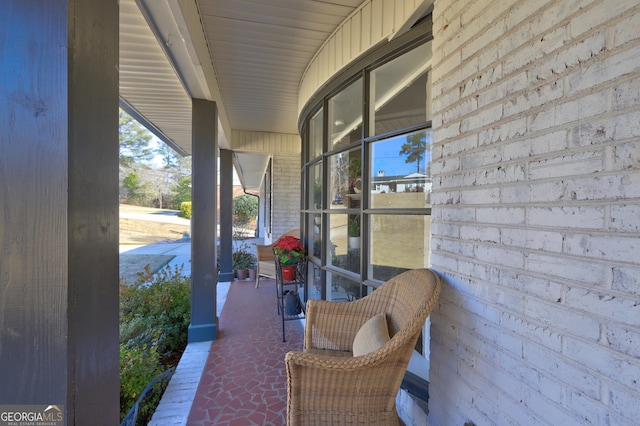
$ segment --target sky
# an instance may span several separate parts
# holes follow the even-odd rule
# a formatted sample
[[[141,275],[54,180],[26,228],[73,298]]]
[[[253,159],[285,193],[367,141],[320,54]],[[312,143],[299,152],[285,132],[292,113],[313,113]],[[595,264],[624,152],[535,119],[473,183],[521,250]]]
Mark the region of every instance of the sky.
[[[386,176],[395,176],[399,175],[404,176],[416,172],[417,163],[406,163],[406,155],[400,155],[401,147],[406,141],[406,136],[404,135],[395,138],[373,143],[372,148],[372,154],[373,162],[372,175],[377,177],[378,171],[383,170]],[[420,163],[420,172],[424,174],[425,161],[430,161],[431,157],[430,151],[427,151]]]

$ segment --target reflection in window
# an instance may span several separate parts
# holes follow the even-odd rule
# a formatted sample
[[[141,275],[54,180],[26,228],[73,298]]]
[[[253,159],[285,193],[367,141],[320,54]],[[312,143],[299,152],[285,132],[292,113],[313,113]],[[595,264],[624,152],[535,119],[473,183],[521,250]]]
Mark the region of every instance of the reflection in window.
[[[355,208],[360,206],[359,201],[359,196],[361,192],[361,165],[360,148],[339,153],[329,157],[329,183],[331,199],[330,208]]]
[[[322,272],[320,266],[316,265],[315,263],[309,262],[307,270],[308,293],[308,298],[317,299],[321,299],[322,293]]]
[[[361,288],[360,284],[337,274],[327,273],[327,299],[335,301],[351,301],[361,297]]]
[[[431,65],[431,43],[427,43],[400,57],[373,70],[370,75],[370,86],[372,103],[370,112],[371,120],[370,135],[381,134],[412,126],[430,120],[429,113],[429,108],[425,99],[430,99],[427,95],[428,85],[428,71]]]
[[[430,194],[432,185],[430,168],[431,160],[431,141],[432,131],[428,129],[375,142],[371,144],[371,167],[370,204],[372,208],[424,208],[430,206]]]
[[[329,138],[330,150],[343,148],[362,139],[362,79],[359,79],[330,99],[328,104],[329,118]]]
[[[313,231],[310,234],[310,240],[308,245],[311,249],[311,255],[317,258],[321,258],[322,237],[321,226],[321,214],[316,214],[309,216],[313,222],[309,227]]]
[[[376,280],[385,281],[396,275],[407,270],[429,267],[430,224],[430,216],[420,215],[379,215],[370,216],[371,230],[369,269],[369,277]]]
[[[322,141],[323,128],[322,124],[323,114],[323,109],[321,108],[309,121],[309,159],[313,159],[321,155],[323,150]]]
[[[332,266],[356,273],[360,273],[360,239],[359,235],[360,229],[359,222],[359,215],[333,214],[328,216],[330,221],[329,228],[329,254],[327,259],[327,263]],[[350,233],[354,221],[357,221],[357,230],[358,236],[351,236]]]
[[[309,208],[318,210],[322,208],[322,165],[323,164],[319,163],[314,165],[309,168],[309,197],[310,195],[309,204]]]

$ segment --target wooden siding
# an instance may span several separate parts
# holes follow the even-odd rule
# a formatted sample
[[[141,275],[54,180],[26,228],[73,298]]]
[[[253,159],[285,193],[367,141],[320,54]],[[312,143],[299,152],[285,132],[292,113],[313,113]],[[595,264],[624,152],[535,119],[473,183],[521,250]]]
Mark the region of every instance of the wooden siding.
[[[296,134],[289,134],[234,130],[232,133],[232,139],[231,144],[233,150],[242,151],[247,151],[271,153],[301,153],[301,138]]]
[[[417,19],[416,13],[425,10],[432,1],[426,0],[407,0],[403,1],[385,0],[370,0],[365,2],[349,16],[343,22],[325,42],[309,64],[301,80],[298,99],[298,112],[300,113],[316,91],[322,87],[328,80],[347,65],[380,42],[394,37],[406,29]]]

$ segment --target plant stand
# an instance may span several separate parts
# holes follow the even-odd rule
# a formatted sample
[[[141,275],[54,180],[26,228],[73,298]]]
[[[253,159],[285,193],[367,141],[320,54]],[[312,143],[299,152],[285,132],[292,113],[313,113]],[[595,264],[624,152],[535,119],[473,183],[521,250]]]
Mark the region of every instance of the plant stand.
[[[296,268],[295,277],[291,280],[284,280],[283,271],[277,256],[275,257],[276,269],[276,298],[278,313],[280,315],[282,323],[282,332],[283,342],[286,342],[285,325],[285,321],[299,320],[305,318],[305,305],[307,297],[306,271],[307,267],[307,262],[306,258],[301,259]],[[286,294],[290,291],[298,291],[301,287],[303,290],[304,296],[304,300],[301,299],[302,305],[300,314],[295,315],[288,315],[285,310],[285,306]]]

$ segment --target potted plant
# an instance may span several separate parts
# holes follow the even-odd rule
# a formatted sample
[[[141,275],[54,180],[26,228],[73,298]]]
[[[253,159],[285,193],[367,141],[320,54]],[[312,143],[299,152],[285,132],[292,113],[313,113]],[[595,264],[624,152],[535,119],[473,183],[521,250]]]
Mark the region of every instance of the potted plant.
[[[248,275],[250,280],[256,280],[257,276],[257,260],[256,256],[252,255],[251,261],[248,267]]]
[[[361,187],[361,157],[354,157],[349,160],[348,167],[348,172],[349,180],[348,184],[350,193],[360,193],[362,188]]]
[[[274,243],[273,247],[274,253],[282,270],[283,276],[283,280],[288,281],[295,279],[295,274],[298,264],[305,256],[305,250],[298,238],[291,236],[283,236]]]
[[[349,249],[360,249],[360,218],[358,215],[354,215],[349,218],[347,226],[349,228],[347,229],[349,240]]]
[[[254,256],[248,251],[244,248],[240,248],[232,253],[232,264],[233,268],[236,272],[237,280],[243,280],[247,278],[248,269],[252,262]]]

